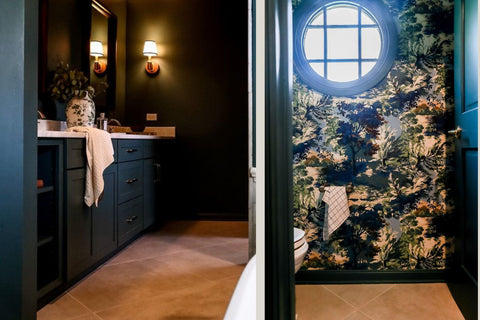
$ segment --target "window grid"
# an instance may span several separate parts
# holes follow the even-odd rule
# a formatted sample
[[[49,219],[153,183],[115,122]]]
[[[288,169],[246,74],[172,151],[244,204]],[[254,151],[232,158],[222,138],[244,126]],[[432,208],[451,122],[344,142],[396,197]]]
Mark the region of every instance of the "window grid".
[[[308,63],[324,63],[324,73],[323,77],[328,79],[328,64],[334,62],[356,62],[358,65],[358,75],[357,79],[362,78],[362,62],[377,62],[379,58],[375,59],[362,59],[362,29],[367,28],[374,28],[378,29],[380,27],[376,24],[362,24],[361,20],[362,12],[362,8],[356,5],[357,11],[357,15],[358,19],[356,25],[327,25],[327,12],[328,6],[327,6],[318,11],[322,11],[323,17],[323,25],[315,25],[307,24],[305,30],[312,29],[318,29],[323,28],[324,32],[324,40],[323,38],[324,46],[324,59],[307,59]],[[327,53],[327,29],[331,29],[329,28],[336,29],[358,29],[358,59],[329,59]]]

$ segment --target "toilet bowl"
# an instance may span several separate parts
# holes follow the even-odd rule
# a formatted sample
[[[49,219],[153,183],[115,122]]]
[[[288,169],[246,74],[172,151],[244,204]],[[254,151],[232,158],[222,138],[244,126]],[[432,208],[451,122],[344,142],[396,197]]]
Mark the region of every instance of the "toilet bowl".
[[[295,269],[295,273],[299,270],[304,260],[306,254],[308,250],[308,244],[305,238],[305,233],[302,229],[294,228],[294,251]]]

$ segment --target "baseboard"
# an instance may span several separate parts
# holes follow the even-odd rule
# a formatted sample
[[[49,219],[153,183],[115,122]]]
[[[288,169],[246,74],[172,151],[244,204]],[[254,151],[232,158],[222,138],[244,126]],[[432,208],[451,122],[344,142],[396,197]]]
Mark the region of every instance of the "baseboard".
[[[446,282],[452,277],[451,271],[447,270],[423,270],[401,271],[383,271],[361,270],[301,270],[296,273],[295,280],[295,284],[369,284],[392,283],[421,283]]]

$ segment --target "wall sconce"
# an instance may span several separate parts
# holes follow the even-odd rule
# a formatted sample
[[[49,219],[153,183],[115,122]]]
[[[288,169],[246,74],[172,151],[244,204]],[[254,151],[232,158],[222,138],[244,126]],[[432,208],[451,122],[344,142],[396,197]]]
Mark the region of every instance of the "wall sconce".
[[[143,55],[148,57],[147,64],[146,62],[145,70],[148,74],[153,75],[158,73],[159,69],[159,64],[151,60],[152,55],[153,56],[157,56],[158,54],[156,43],[155,41],[147,40],[144,45],[143,54]]]
[[[94,67],[94,71],[97,75],[101,75],[102,74],[106,71],[106,67],[107,67],[106,63],[102,61],[99,61],[99,57],[105,56],[104,55],[102,42],[98,41],[91,41],[90,44],[90,55],[95,57]]]

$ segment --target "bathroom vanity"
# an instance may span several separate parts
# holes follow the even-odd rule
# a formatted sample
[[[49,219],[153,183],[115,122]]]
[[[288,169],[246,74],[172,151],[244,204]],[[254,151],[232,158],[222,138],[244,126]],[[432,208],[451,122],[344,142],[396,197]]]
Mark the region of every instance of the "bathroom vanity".
[[[112,134],[112,141],[114,148],[114,162],[104,172],[104,195],[98,206],[87,207],[84,202],[84,195],[86,164],[85,141],[83,133],[60,132],[39,132],[38,147],[38,171],[37,192],[38,196],[37,223],[38,227],[37,260],[37,283],[39,308],[87,274],[120,250],[145,230],[161,220],[162,216],[162,190],[164,183],[162,176],[168,152],[175,140],[171,137]]]

